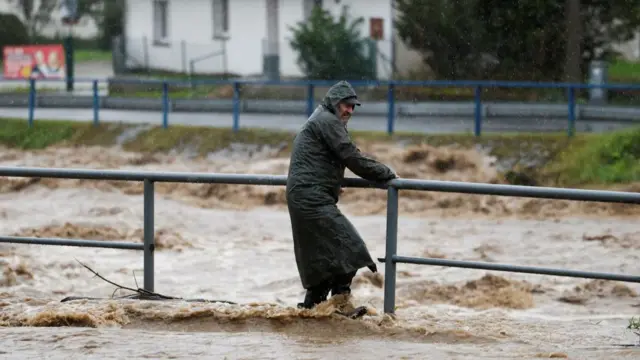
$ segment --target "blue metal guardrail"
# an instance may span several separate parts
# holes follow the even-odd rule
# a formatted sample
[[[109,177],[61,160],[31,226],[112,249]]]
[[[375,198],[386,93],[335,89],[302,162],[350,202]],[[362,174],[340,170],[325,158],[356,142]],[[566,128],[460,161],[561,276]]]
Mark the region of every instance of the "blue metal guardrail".
[[[535,82],[485,81],[370,81],[355,80],[349,82],[355,86],[386,86],[388,110],[387,115],[387,134],[393,134],[395,122],[395,98],[394,91],[397,86],[426,87],[470,87],[475,89],[474,131],[475,136],[480,136],[482,127],[482,90],[486,88],[504,87],[511,88],[563,89],[567,94],[568,117],[567,132],[569,138],[575,134],[576,106],[575,91],[582,89],[640,90],[640,84],[595,84],[573,83]],[[307,116],[311,115],[315,106],[314,91],[315,86],[330,86],[337,81],[313,80],[293,81],[247,80],[208,80],[204,79],[192,80],[121,79],[102,80],[114,84],[162,84],[162,124],[164,128],[168,128],[170,102],[169,85],[173,84],[198,85],[232,85],[234,90],[233,95],[233,118],[232,127],[234,131],[239,131],[241,89],[241,85],[301,86],[307,89],[307,103],[306,110]],[[36,81],[49,82],[55,82],[66,81],[59,79],[29,79],[28,122],[32,127],[36,96]],[[90,82],[93,86],[93,120],[95,124],[99,124],[99,109],[100,99],[98,90],[100,80],[76,78],[75,83]],[[25,82],[23,79],[8,79],[0,78],[0,81]]]
[[[397,255],[398,208],[399,190],[408,190],[431,191],[521,197],[636,204],[640,204],[640,193],[627,192],[540,187],[410,179],[395,179],[386,184],[375,184],[359,178],[346,178],[343,186],[351,187],[387,189],[386,246],[385,257],[377,259],[385,264],[384,301],[384,313],[395,313],[396,263],[402,263],[491,270],[499,271],[630,282],[640,283],[640,276],[561,269],[466,261],[411,257]],[[18,167],[0,167],[0,176],[102,180],[139,181],[144,182],[144,216],[143,243],[117,243],[106,241],[0,236],[0,243],[13,243],[143,250],[144,278],[144,290],[154,291],[154,182],[211,183],[286,186],[286,176],[212,173],[158,172],[139,172],[129,171]]]

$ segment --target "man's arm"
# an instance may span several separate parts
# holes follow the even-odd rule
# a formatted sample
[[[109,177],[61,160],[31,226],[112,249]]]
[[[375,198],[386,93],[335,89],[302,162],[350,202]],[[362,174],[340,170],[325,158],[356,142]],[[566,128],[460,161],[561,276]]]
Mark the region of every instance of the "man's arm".
[[[359,150],[349,137],[346,128],[337,120],[324,120],[319,123],[317,127],[321,137],[347,168],[357,175],[370,181],[379,182],[385,182],[397,177],[395,173],[387,166],[375,160],[362,155]]]

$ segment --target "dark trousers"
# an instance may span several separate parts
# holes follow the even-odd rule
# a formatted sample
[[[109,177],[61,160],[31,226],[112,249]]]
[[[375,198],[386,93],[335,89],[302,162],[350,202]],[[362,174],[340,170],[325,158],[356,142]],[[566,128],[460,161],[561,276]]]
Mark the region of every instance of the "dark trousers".
[[[337,275],[330,279],[318,285],[309,288],[306,292],[305,298],[303,303],[298,304],[298,307],[307,308],[309,309],[326,300],[330,290],[332,296],[343,294],[351,294],[351,284],[356,272]]]

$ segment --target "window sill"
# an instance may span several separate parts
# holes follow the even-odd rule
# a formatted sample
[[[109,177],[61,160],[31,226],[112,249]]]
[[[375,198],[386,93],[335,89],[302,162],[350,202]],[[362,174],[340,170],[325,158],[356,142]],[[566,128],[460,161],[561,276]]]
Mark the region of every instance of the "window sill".
[[[228,40],[230,39],[230,35],[227,33],[217,33],[219,34],[214,34],[212,38],[215,40]]]

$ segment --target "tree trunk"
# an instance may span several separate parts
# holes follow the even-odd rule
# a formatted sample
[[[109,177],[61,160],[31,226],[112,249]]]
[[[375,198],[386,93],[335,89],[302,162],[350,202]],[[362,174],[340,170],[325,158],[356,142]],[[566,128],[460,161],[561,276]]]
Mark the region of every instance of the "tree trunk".
[[[580,0],[566,0],[565,7],[566,31],[566,55],[565,80],[568,82],[578,83],[583,81],[581,69],[582,54],[581,50],[582,34],[582,24],[580,4]]]

